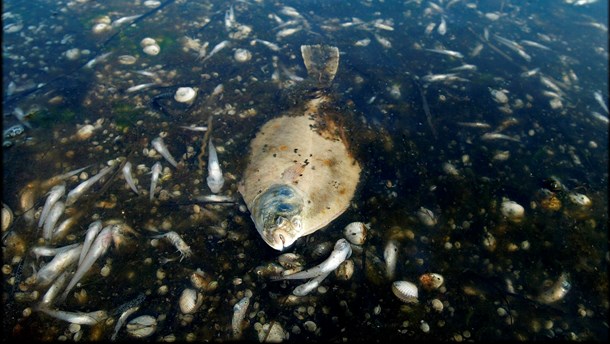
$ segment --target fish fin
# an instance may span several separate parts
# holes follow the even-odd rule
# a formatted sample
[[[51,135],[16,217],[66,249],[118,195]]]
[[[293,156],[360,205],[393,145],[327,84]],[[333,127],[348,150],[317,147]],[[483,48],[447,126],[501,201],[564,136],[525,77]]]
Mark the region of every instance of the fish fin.
[[[310,78],[317,82],[319,87],[325,88],[330,86],[338,70],[339,58],[339,51],[337,47],[320,45],[301,45],[301,51],[303,60]]]

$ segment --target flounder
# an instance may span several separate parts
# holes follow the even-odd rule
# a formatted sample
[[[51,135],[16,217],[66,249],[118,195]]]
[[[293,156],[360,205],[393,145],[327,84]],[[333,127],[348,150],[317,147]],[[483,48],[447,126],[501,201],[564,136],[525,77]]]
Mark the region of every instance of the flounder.
[[[248,165],[239,186],[239,190],[245,201],[257,230],[268,245],[277,250],[282,250],[291,245],[299,238],[310,234],[326,226],[343,213],[348,207],[354,195],[360,178],[361,166],[351,153],[341,121],[341,116],[332,105],[332,97],[325,91],[331,84],[338,69],[339,51],[337,47],[317,45],[302,45],[301,52],[309,77],[316,85],[314,94],[305,94],[306,101],[302,104],[263,125],[250,144]]]

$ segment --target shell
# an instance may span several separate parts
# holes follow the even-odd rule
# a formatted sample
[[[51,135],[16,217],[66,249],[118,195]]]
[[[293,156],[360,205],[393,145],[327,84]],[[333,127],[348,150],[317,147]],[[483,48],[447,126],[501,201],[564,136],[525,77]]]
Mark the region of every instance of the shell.
[[[439,288],[443,285],[444,281],[444,279],[442,275],[435,273],[424,273],[426,274],[422,274],[419,278],[420,285],[426,290],[434,290]]]
[[[2,203],[2,232],[4,232],[11,226],[14,219],[14,215],[12,211],[6,204]]]
[[[305,264],[303,257],[299,255],[292,253],[284,253],[278,257],[278,261],[281,266],[286,269],[291,269],[300,268],[304,266]]]
[[[140,45],[143,49],[144,48],[147,46],[157,44],[155,39],[149,37],[145,37],[147,38],[142,39],[140,43]]]
[[[348,280],[352,278],[354,271],[354,263],[352,260],[348,259],[343,262],[339,265],[335,271],[335,274],[338,280]]]
[[[74,48],[67,50],[65,53],[66,58],[69,60],[77,60],[80,56],[81,55],[80,50],[79,48]]]
[[[252,55],[247,49],[236,49],[234,54],[234,58],[236,61],[241,63],[249,61],[251,59]]]
[[[402,301],[406,303],[418,303],[418,290],[417,286],[413,283],[406,281],[396,281],[392,283],[392,290],[395,295]]]
[[[343,233],[345,238],[353,244],[358,245],[363,245],[366,239],[367,230],[371,227],[370,226],[361,222],[352,222],[345,227]]]
[[[267,323],[260,327],[257,331],[259,342],[270,342],[274,343],[281,342],[286,338],[286,334],[283,328],[279,323],[275,321],[271,321],[271,323]]]
[[[198,269],[190,275],[190,280],[192,285],[196,288],[202,290],[208,291],[212,282],[213,281],[211,276],[200,269]]]
[[[586,195],[578,193],[572,192],[568,194],[568,199],[573,203],[578,206],[585,208],[589,208],[592,204],[592,202]]]
[[[93,134],[95,130],[94,126],[90,124],[87,124],[82,127],[77,131],[76,135],[76,139],[80,140],[81,141],[89,139]]]
[[[98,34],[106,32],[110,30],[111,28],[111,26],[106,23],[99,23],[95,25],[94,25],[92,29],[92,30],[94,34]]]
[[[137,60],[137,58],[131,55],[122,55],[118,57],[119,63],[120,63],[124,65],[130,65],[134,64]]]
[[[416,214],[421,223],[428,227],[432,227],[437,224],[437,219],[434,213],[430,210],[426,208],[422,207],[421,207],[417,210]]]
[[[190,87],[179,87],[176,91],[174,95],[174,99],[178,102],[183,103],[188,103],[192,102],[195,98],[197,94],[196,90]]]
[[[160,52],[160,47],[159,45],[155,43],[155,44],[148,45],[143,48],[143,52],[147,54],[147,55],[154,56],[159,54]]]
[[[520,222],[524,218],[525,212],[524,207],[513,201],[509,200],[504,200],[501,205],[501,211],[502,215],[508,219],[513,222]]]
[[[143,5],[148,8],[156,8],[160,6],[161,4],[161,2],[157,0],[147,0],[143,2]]]
[[[149,315],[144,315],[133,319],[126,325],[126,329],[129,334],[133,337],[138,338],[144,338],[149,336],[153,334],[156,330],[157,324],[157,320],[153,317]]]
[[[317,244],[316,246],[315,246],[311,254],[311,255],[314,260],[317,259],[328,256],[334,246],[333,242],[328,241]]]
[[[196,312],[203,303],[203,294],[199,293],[193,289],[187,288],[182,293],[180,297],[179,302],[180,309],[183,314],[191,314]]]

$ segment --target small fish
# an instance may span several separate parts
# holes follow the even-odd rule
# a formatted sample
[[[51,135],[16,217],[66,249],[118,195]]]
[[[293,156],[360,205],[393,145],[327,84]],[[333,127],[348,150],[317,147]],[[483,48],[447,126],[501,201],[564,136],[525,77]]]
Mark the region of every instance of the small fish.
[[[38,226],[40,229],[45,221],[49,212],[55,203],[65,194],[66,188],[65,182],[63,183],[52,187],[48,194],[47,198],[39,219]]]
[[[123,175],[125,179],[125,180],[132,190],[137,194],[139,194],[137,187],[131,173],[132,165],[129,161],[127,161],[124,166],[122,170]]]
[[[207,195],[197,196],[196,195],[195,200],[206,203],[235,203],[236,199],[231,196],[211,194],[213,195]]]
[[[216,150],[210,137],[208,148],[209,146],[208,169],[208,175],[206,180],[208,186],[213,193],[218,193],[222,188],[224,184],[224,179],[222,171],[219,162]]]
[[[267,41],[259,39],[254,39],[253,42],[257,42],[262,44],[273,51],[278,51],[281,49],[277,44]]]
[[[208,127],[206,126],[196,126],[192,125],[194,126],[178,126],[181,128],[187,130],[199,132],[204,132],[208,130]]]
[[[57,201],[51,208],[44,224],[43,231],[43,239],[48,242],[52,239],[53,234],[53,230],[59,218],[64,212],[65,208],[65,204],[61,201]]]
[[[516,142],[520,142],[521,141],[517,138],[512,137],[504,134],[492,132],[488,133],[486,133],[481,136],[481,139],[486,140],[508,140]]]
[[[79,244],[78,245],[57,253],[53,259],[39,270],[36,274],[36,284],[43,287],[49,284],[57,277],[72,265],[77,263],[83,245]]]
[[[392,43],[387,39],[379,35],[375,34],[375,38],[379,44],[381,44],[384,48],[388,49],[392,47]]]
[[[384,257],[386,269],[386,277],[390,280],[394,279],[395,270],[397,261],[398,251],[398,247],[397,242],[393,240],[389,240],[386,245],[384,249]]]
[[[83,182],[76,187],[68,193],[67,198],[65,203],[66,207],[71,205],[94,184],[102,178],[113,170],[115,165],[111,165],[113,166],[108,166],[103,169],[96,175]]]
[[[426,82],[439,82],[458,81],[462,81],[467,82],[470,80],[463,78],[459,77],[455,74],[452,73],[448,74],[429,74],[425,76],[422,77],[422,80]]]
[[[520,42],[523,44],[533,47],[539,48],[540,49],[549,51],[552,49],[550,48],[537,42],[526,40],[521,40]]]
[[[172,165],[177,168],[177,163],[169,151],[164,143],[162,138],[160,137],[156,137],[158,138],[153,139],[151,143],[154,149],[158,152]]]
[[[233,308],[232,324],[232,328],[233,340],[237,340],[241,338],[242,334],[243,324],[242,324],[246,314],[250,302],[250,298],[246,296],[236,303]]]
[[[185,258],[192,256],[192,252],[189,245],[186,244],[186,243],[179,234],[173,231],[165,233],[154,237],[157,238],[165,238],[180,252],[181,256],[180,261]]]
[[[111,226],[104,227],[100,233],[97,236],[91,247],[82,261],[79,265],[71,280],[61,296],[59,301],[62,302],[66,299],[69,293],[72,289],[82,278],[85,274],[93,265],[98,258],[105,254],[113,240],[113,234],[118,226],[114,225],[109,225]]]
[[[40,311],[52,317],[69,322],[70,323],[82,325],[95,325],[108,318],[106,311],[101,310],[87,313],[77,312],[70,312],[50,309],[43,306],[40,306],[34,309],[37,311]]]
[[[112,22],[112,27],[116,28],[126,23],[131,22],[137,19],[143,15],[135,15],[133,16],[128,16],[120,18]]]
[[[441,35],[445,35],[447,31],[447,26],[446,22],[443,15],[442,17],[441,15],[441,22],[438,27],[437,32]]]
[[[299,18],[303,16],[294,8],[290,6],[284,6],[280,11],[280,13],[295,18]]]
[[[475,65],[469,64],[463,64],[462,66],[456,67],[449,70],[455,72],[462,71],[473,71],[477,70],[477,67]]]
[[[609,112],[608,108],[603,98],[601,91],[595,91],[594,93],[594,97],[595,99],[598,103],[605,111],[607,113]]]
[[[98,234],[102,228],[102,223],[99,219],[90,224],[86,233],[85,238],[78,262],[78,265],[80,265],[88,252],[93,241]]]
[[[521,56],[528,62],[530,62],[532,57],[528,55],[523,48],[522,46],[517,43],[500,36],[493,34],[496,39],[496,40],[510,49],[516,52]]]
[[[38,260],[41,257],[47,257],[54,256],[62,252],[66,251],[75,247],[80,244],[76,243],[74,244],[73,244],[61,247],[38,246],[32,248],[30,251]]]
[[[390,31],[394,31],[394,29],[392,26],[379,21],[377,21],[372,25],[376,28],[383,30]]]
[[[22,124],[30,129],[32,129],[32,127],[30,123],[26,120],[27,115],[20,107],[16,107],[13,112],[13,114],[19,121]]]
[[[154,198],[154,192],[159,179],[159,177],[162,171],[162,166],[161,166],[160,162],[156,162],[152,167],[151,172],[152,170],[152,175],[150,189],[149,193],[151,202]]]
[[[217,44],[212,50],[202,61],[202,63],[207,61],[208,60],[217,53],[221,50],[229,46],[230,42],[229,43],[228,39]]]
[[[228,9],[225,13],[224,24],[225,22],[225,27],[227,30],[231,28],[235,25],[235,17],[234,12],[233,5],[231,5],[229,11]]]
[[[54,302],[56,298],[65,285],[68,276],[68,272],[64,271],[55,280],[51,286],[44,295],[39,305],[41,307],[47,307],[51,306]]]
[[[479,128],[487,129],[491,127],[492,126],[488,124],[483,122],[457,122],[458,125],[466,127]]]
[[[145,84],[141,84],[130,87],[124,91],[127,93],[132,93],[137,92],[142,90],[147,89],[151,87],[156,85],[156,83],[143,83]]]
[[[530,77],[534,76],[538,74],[540,70],[540,68],[536,68],[531,70],[526,71],[521,74],[522,77]]]
[[[112,53],[113,52],[107,52],[109,53],[105,53],[94,58],[85,64],[85,68],[91,68],[97,63],[105,61]]]
[[[76,224],[78,219],[79,219],[79,216],[74,216],[69,218],[68,218],[61,222],[53,231],[52,236],[52,240],[54,241],[65,237],[71,228]]]
[[[332,272],[330,271],[329,271],[313,278],[307,282],[298,286],[293,290],[292,294],[300,297],[305,296],[318,287],[323,280]]]
[[[120,329],[121,329],[128,317],[134,313],[139,310],[140,306],[138,305],[128,309],[123,312],[117,321],[115,326],[113,335],[111,337],[111,341],[114,341],[116,338]]]
[[[304,279],[317,277],[323,274],[331,272],[337,268],[341,263],[351,256],[352,250],[348,241],[342,238],[336,242],[333,250],[327,259],[318,265],[307,270],[288,275],[275,276],[271,279],[278,280],[283,280]]]
[[[456,51],[440,49],[424,49],[428,51],[446,55],[457,58],[461,59],[464,57],[462,53]]]
[[[430,35],[436,26],[436,23],[432,22],[428,24],[425,29],[425,33],[426,35]]]
[[[601,114],[597,112],[592,112],[591,115],[595,118],[607,124],[609,123],[609,119],[608,117]]]
[[[303,29],[300,27],[296,27],[298,28],[290,28],[284,29],[280,31],[276,34],[276,38],[279,39],[292,35],[301,30]]]

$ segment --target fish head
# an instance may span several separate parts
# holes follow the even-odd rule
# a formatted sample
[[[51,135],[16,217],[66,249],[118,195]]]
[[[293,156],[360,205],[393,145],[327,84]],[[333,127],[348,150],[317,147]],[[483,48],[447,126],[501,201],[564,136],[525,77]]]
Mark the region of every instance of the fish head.
[[[301,213],[303,209],[304,201],[302,197],[295,188],[286,184],[275,184],[262,193],[254,200],[251,212],[251,216],[259,233],[267,244],[273,248],[280,251],[293,244],[297,239],[301,237],[304,231]]]

